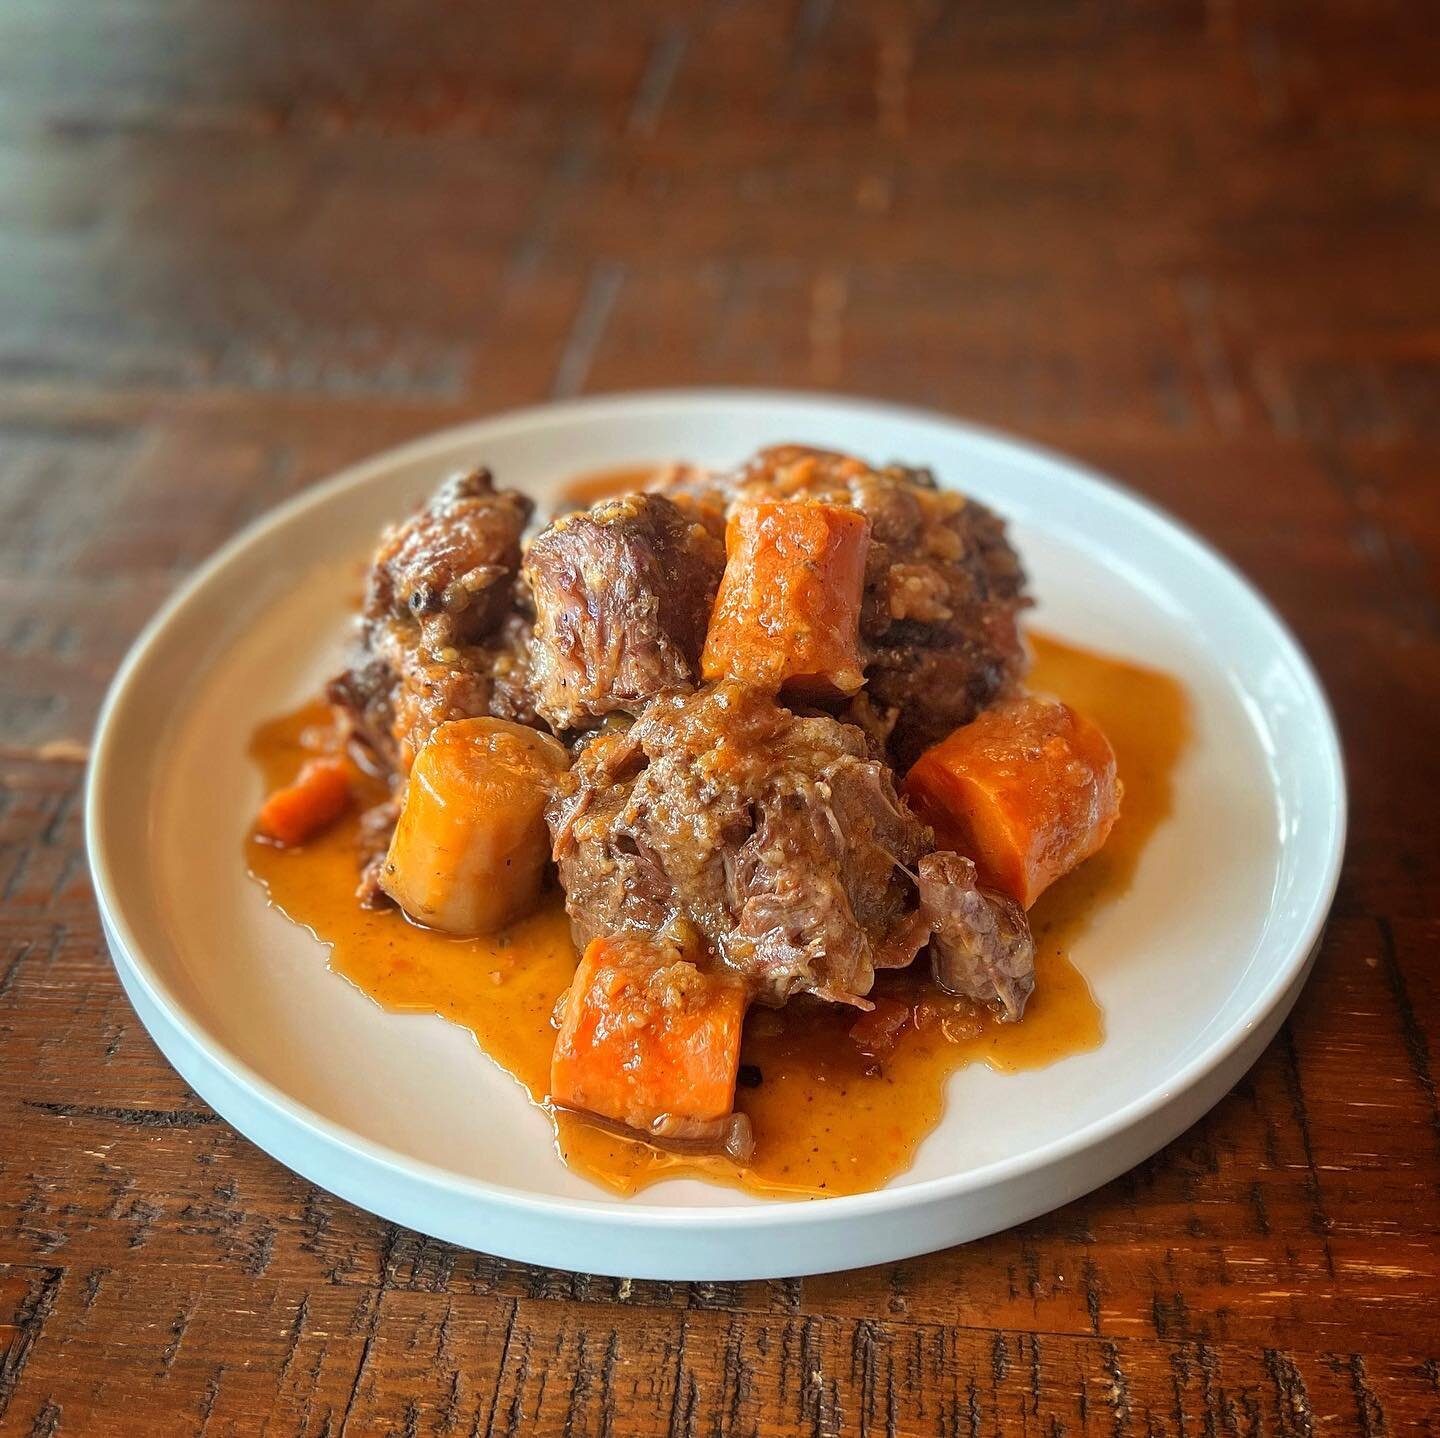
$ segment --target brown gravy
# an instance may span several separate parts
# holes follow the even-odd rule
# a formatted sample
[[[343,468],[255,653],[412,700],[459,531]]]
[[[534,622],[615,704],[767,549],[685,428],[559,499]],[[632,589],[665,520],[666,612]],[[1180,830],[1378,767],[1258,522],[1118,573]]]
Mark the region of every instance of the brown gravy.
[[[769,1196],[812,1197],[870,1191],[905,1170],[943,1113],[947,1077],[974,1061],[1005,1071],[1042,1067],[1103,1042],[1103,1016],[1067,950],[1096,914],[1128,887],[1145,841],[1170,810],[1173,768],[1187,738],[1187,707],[1182,687],[1168,676],[1035,636],[1031,687],[1063,697],[1096,720],[1112,740],[1125,790],[1122,816],[1104,850],[1045,894],[1031,913],[1038,948],[1036,989],[1020,1025],[1001,1025],[965,1001],[947,998],[919,974],[882,974],[875,992],[921,1006],[922,1024],[906,1026],[895,1049],[880,1060],[862,1053],[848,1034],[856,1014],[798,1001],[779,1012],[751,1011],[741,1059],[761,1076],[758,1086],[740,1088],[736,1104],[752,1118],[757,1139],[754,1163],[743,1171],[728,1161],[674,1156],[613,1135],[563,1114],[552,1114],[558,1151],[570,1166],[608,1189],[628,1195],[664,1177],[695,1176]],[[482,1050],[543,1105],[554,1033],[549,1016],[573,972],[575,956],[558,890],[529,918],[493,938],[458,940],[416,927],[395,911],[364,911],[354,902],[358,811],[302,850],[284,851],[251,838],[246,849],[250,872],[267,887],[272,903],[330,947],[330,966],[388,1010],[437,1013],[472,1030]],[[329,713],[318,704],[260,727],[250,749],[269,787],[289,782],[310,747],[323,743]]]

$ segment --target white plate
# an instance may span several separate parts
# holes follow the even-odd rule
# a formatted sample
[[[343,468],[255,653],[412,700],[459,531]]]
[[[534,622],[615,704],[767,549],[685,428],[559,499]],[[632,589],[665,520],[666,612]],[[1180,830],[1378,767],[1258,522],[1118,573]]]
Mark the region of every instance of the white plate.
[[[119,975],[143,1023],[185,1079],[232,1124],[292,1169],[357,1205],[444,1239],[513,1258],[607,1274],[674,1279],[770,1277],[833,1270],[909,1256],[995,1231],[1071,1200],[1151,1154],[1208,1109],[1260,1054],[1302,986],[1334,890],[1343,843],[1345,788],[1333,722],[1311,669],[1274,613],[1221,558],[1157,511],[1060,457],[933,415],[847,399],[752,392],[679,392],[604,398],[507,414],[427,438],[357,467],[285,505],[227,546],[179,592],[141,638],[117,677],[99,725],[87,800],[87,832],[96,891]],[[271,909],[241,867],[242,840],[261,794],[245,749],[253,725],[309,697],[334,665],[357,587],[355,566],[384,522],[403,514],[445,474],[480,461],[544,501],[548,486],[579,471],[673,457],[723,464],[785,439],[922,464],[1006,514],[1040,600],[1036,623],[1067,638],[1180,674],[1193,700],[1194,737],[1176,775],[1173,817],[1152,837],[1130,891],[1103,911],[1072,951],[1107,1014],[1104,1046],[1044,1070],[1002,1076],[977,1065],[954,1076],[945,1117],[908,1172],[878,1192],[814,1202],[766,1202],[690,1180],[665,1182],[630,1200],[614,1200],[561,1165],[546,1120],[460,1029],[437,1019],[386,1014],[326,967],[319,944]]]

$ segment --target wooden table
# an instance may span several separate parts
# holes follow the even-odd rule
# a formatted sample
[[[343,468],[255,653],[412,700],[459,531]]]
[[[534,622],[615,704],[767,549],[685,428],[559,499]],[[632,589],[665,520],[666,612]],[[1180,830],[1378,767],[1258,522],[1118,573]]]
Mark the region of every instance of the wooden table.
[[[13,0],[0,11],[0,1425],[3,1434],[1066,1435],[1386,1434],[1440,1430],[1440,922],[1440,226],[1440,53],[1434,3],[1214,0],[1208,5],[683,3],[472,5],[144,0],[104,6]],[[665,1284],[546,1272],[451,1248],[358,1212],[285,1171],[218,1120],[162,1061],[119,991],[97,930],[80,833],[84,747],[106,682],[140,624],[189,568],[250,517],[339,465],[439,425],[547,396],[680,382],[832,387],[936,406],[1040,438],[1114,473],[1188,520],[1239,563],[1291,621],[1323,672],[1345,735],[1354,803],[1348,866],[1315,976],[1281,1035],[1233,1095],[1154,1160],[1063,1211],[962,1249],[866,1272],[773,1283]]]

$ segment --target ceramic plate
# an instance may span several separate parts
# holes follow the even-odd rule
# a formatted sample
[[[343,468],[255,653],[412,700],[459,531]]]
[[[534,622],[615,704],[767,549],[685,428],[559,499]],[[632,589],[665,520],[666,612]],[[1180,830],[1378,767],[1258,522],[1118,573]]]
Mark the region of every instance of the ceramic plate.
[[[100,722],[89,783],[86,823],[95,887],[118,973],[142,1021],[184,1079],[233,1125],[289,1167],[349,1201],[430,1235],[512,1258],[607,1274],[676,1280],[791,1276],[897,1259],[987,1234],[1064,1203],[1150,1155],[1213,1105],[1262,1051],[1303,984],[1337,879],[1346,797],[1334,726],[1312,671],[1276,615],[1222,559],[1164,515],[1073,462],[936,415],[845,399],[762,392],[678,392],[602,398],[511,413],[438,434],[379,457],[303,494],[243,533],[191,579],[142,636],[116,679]],[[382,524],[402,515],[446,474],[481,461],[538,499],[576,472],[675,457],[728,465],[763,445],[791,439],[927,466],[1007,516],[1039,601],[1032,623],[1068,640],[1179,674],[1189,690],[1193,735],[1175,774],[1173,814],[1148,843],[1129,891],[1103,910],[1071,950],[1106,1013],[1105,1044],[1048,1068],[1005,1076],[975,1065],[953,1077],[945,1116],[907,1172],[877,1192],[818,1201],[765,1201],[693,1180],[670,1180],[622,1201],[567,1170],[554,1153],[548,1121],[462,1030],[436,1018],[388,1014],[327,968],[321,945],[272,909],[242,868],[242,843],[261,791],[245,747],[255,724],[309,698],[335,666],[357,591],[357,568]]]

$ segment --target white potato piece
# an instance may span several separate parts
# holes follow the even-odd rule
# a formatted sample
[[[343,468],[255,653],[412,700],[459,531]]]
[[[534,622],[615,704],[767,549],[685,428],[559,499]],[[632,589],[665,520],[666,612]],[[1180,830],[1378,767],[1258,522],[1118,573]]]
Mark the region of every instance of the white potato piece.
[[[531,728],[495,718],[483,717],[442,723],[420,750],[411,769],[401,812],[381,874],[381,887],[417,923],[450,933],[468,935],[492,932],[525,915],[537,902],[550,852],[543,810],[558,778],[569,766],[568,753],[558,741]]]

